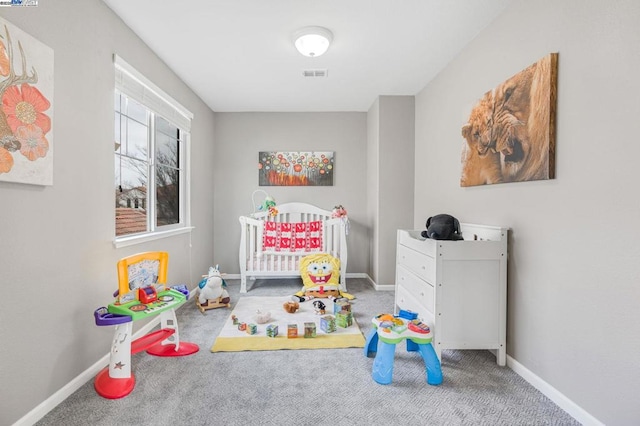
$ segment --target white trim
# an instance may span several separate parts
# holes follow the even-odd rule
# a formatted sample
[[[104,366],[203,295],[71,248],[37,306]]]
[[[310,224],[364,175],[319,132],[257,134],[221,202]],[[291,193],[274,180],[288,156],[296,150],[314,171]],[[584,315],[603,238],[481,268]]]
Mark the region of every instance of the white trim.
[[[13,424],[13,426],[29,426],[35,424],[58,405],[86,383],[93,379],[103,368],[109,364],[110,353],[106,355],[76,377]],[[158,316],[137,331],[132,337],[134,339],[145,335],[160,323],[160,317]]]
[[[163,115],[167,115],[166,119],[176,118],[179,123],[174,123],[179,125],[183,130],[190,131],[190,121],[194,118],[194,114],[161,89],[133,67],[116,54],[113,54],[113,62],[116,69],[116,88],[124,92],[140,101],[144,101],[147,96],[151,97],[151,104],[160,107],[161,111],[154,111]],[[166,108],[172,109],[184,117],[183,119],[173,116]],[[167,104],[164,109],[157,101]],[[185,120],[188,125],[184,126]],[[140,89],[147,89],[141,91]],[[121,71],[122,75],[118,72]]]
[[[352,274],[347,274],[347,277],[358,278],[363,278],[368,279],[369,282],[373,288],[377,291],[395,291],[395,284],[387,284],[385,285],[381,284],[377,284],[368,274],[364,273],[350,273]]]
[[[542,393],[584,426],[604,426],[604,424],[552,386],[511,357],[507,354],[507,366]]]
[[[395,291],[395,286],[394,284],[382,285],[374,284],[374,287],[376,291]]]
[[[224,274],[224,278],[230,280],[239,280],[241,279],[241,275],[239,274]]]
[[[186,226],[188,227],[176,228],[170,230],[140,234],[138,234],[116,238],[113,242],[114,248],[119,248],[147,242],[186,233],[190,233],[194,228],[193,226]]]
[[[371,282],[371,278],[365,273],[347,273],[346,276],[348,278],[362,278],[369,279]]]
[[[367,279],[373,288],[377,291],[395,291],[395,284],[383,285],[379,285],[375,283],[367,273],[347,273],[345,278],[362,278]],[[281,276],[270,275],[272,276],[266,276],[260,278],[262,279],[291,279],[296,277],[282,275]],[[241,279],[241,274],[224,274],[225,278],[231,280]],[[250,275],[248,273],[248,278]]]
[[[187,171],[184,174],[184,187],[181,195],[185,199],[181,201],[181,205],[184,209],[183,215],[184,219],[184,226],[192,230],[191,221],[191,146],[191,133],[187,132],[184,142],[185,166],[183,170]]]
[[[375,288],[375,285],[370,278],[367,273],[347,273],[345,278],[365,278],[369,280]],[[275,275],[270,275],[268,276],[262,277],[259,279],[295,279],[295,276],[287,275],[283,275],[279,276]],[[225,279],[241,279],[241,274],[225,274]],[[248,276],[251,274],[247,274]]]

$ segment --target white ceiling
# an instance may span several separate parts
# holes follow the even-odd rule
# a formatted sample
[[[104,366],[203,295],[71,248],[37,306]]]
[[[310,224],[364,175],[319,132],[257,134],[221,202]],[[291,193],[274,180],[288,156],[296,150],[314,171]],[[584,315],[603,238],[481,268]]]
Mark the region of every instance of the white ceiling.
[[[158,0],[103,0],[212,110],[220,112],[243,111],[367,111],[378,95],[415,95],[513,0],[198,0],[180,1]],[[299,54],[293,45],[292,34],[304,26],[322,26],[331,30],[334,36],[332,44],[327,53],[317,58],[308,58]],[[302,71],[309,69],[328,69],[328,77],[303,77]]]

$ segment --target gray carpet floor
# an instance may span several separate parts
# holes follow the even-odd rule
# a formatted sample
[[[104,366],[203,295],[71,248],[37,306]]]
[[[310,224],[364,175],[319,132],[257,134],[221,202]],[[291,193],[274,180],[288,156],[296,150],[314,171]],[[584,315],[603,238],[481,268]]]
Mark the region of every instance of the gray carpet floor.
[[[177,311],[181,340],[198,344],[201,351],[191,356],[176,358],[153,357],[143,352],[131,357],[137,385],[129,396],[116,400],[104,399],[96,394],[92,381],[84,385],[39,421],[37,425],[368,425],[579,425],[573,418],[507,367],[497,367],[494,355],[487,351],[444,351],[442,359],[443,382],[439,387],[426,384],[424,363],[418,354],[405,352],[403,344],[397,347],[392,384],[379,386],[371,377],[373,359],[365,357],[363,349],[332,349],[213,353],[209,350],[232,309],[222,308],[200,313],[192,299]],[[352,306],[354,317],[365,335],[372,329],[371,318],[380,313],[393,312],[393,292],[376,292],[365,279],[349,279],[348,290],[357,297]],[[295,280],[259,280],[249,283],[249,296],[276,296],[293,294],[301,288],[301,281]],[[227,280],[233,305],[240,298],[238,280]]]

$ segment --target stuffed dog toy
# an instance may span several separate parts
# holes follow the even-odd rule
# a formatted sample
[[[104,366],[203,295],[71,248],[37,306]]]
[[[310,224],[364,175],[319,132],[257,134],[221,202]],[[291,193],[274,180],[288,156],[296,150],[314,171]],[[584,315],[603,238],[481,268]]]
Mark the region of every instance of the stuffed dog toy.
[[[315,300],[313,303],[314,309],[317,315],[324,315],[326,312],[326,306],[323,302],[319,300]]]
[[[459,221],[453,216],[446,214],[438,214],[427,219],[426,226],[427,229],[421,233],[422,237],[438,240],[464,240],[461,234]]]

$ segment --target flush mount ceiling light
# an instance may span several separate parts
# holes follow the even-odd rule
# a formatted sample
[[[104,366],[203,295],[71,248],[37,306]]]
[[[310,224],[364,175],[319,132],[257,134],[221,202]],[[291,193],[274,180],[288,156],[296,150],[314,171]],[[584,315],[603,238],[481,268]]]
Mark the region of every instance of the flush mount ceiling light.
[[[309,57],[316,57],[325,53],[329,47],[333,37],[331,31],[322,27],[312,26],[310,27],[305,27],[294,33],[294,44],[298,51],[303,55]]]

